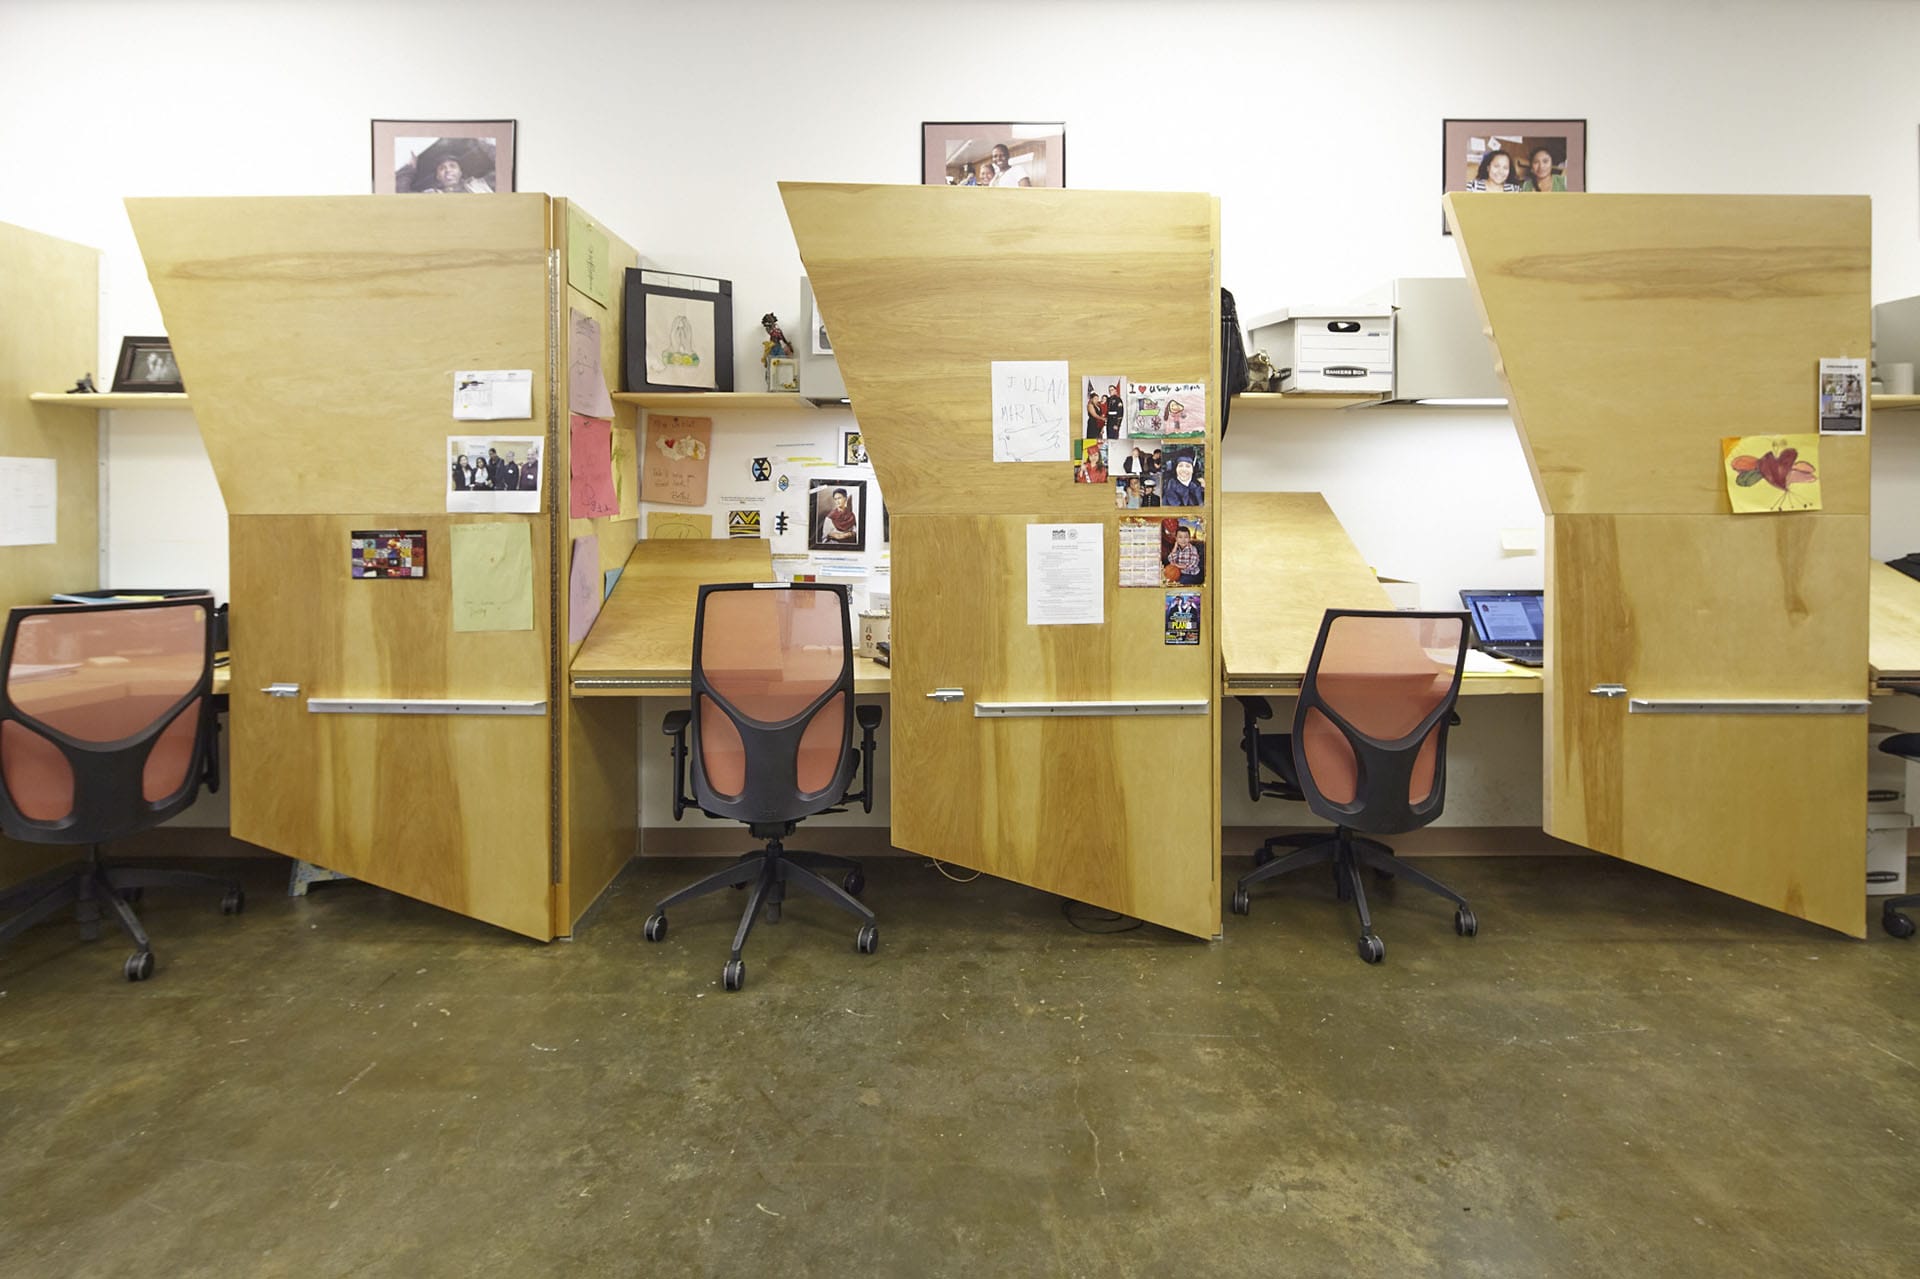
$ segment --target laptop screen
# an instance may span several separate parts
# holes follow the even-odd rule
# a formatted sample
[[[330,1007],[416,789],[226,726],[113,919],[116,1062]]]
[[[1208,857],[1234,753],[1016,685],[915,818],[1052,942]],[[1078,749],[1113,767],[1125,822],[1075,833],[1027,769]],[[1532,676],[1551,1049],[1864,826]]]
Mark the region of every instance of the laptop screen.
[[[1538,644],[1543,642],[1543,594],[1539,591],[1461,591],[1461,599],[1472,620],[1479,639],[1482,643]]]

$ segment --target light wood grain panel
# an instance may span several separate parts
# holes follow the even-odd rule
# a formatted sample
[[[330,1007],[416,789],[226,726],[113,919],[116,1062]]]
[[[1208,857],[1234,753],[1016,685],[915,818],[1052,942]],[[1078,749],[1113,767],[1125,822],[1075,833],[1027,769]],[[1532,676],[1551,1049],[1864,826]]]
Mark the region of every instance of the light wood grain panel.
[[[240,838],[536,938],[552,937],[549,781],[553,764],[547,717],[313,715],[305,707],[307,697],[545,699],[548,695],[549,563],[543,517],[432,514],[400,518],[366,516],[241,516],[231,519],[233,691],[231,700],[233,831]],[[514,633],[452,631],[450,527],[494,520],[524,523],[531,538],[535,627]],[[429,577],[423,581],[352,580],[347,567],[350,530],[389,526],[425,528],[429,539]],[[270,698],[257,690],[280,680],[299,684],[299,698]]]
[[[1251,680],[1263,687],[1298,688],[1327,608],[1390,609],[1394,605],[1320,493],[1229,492],[1222,495],[1219,504],[1225,553],[1221,556],[1221,661],[1230,690]]]
[[[1218,349],[1218,201],[1199,195],[1050,191],[982,192],[972,201],[935,187],[781,186],[811,285],[834,323],[835,354],[893,517],[893,699],[891,737],[893,831],[899,845],[1203,936],[1219,931],[1217,777],[1212,716],[1151,721],[1112,719],[974,720],[973,700],[1212,699],[1217,683],[1217,586],[1204,587],[1201,646],[1165,646],[1163,591],[1116,589],[1117,525],[1110,487],[1072,484],[1069,463],[997,464],[992,461],[990,364],[997,360],[1063,360],[1069,367],[1069,434],[1077,434],[1078,377],[1094,374],[1208,382],[1209,491],[1220,492]],[[1026,622],[1025,528],[1034,523],[1096,522],[1104,529],[1105,624],[1031,628]],[[966,688],[963,702],[936,704],[923,695],[937,685]]]
[[[1447,196],[1448,216],[1498,351],[1496,356],[1543,503],[1551,513],[1723,513],[1727,508],[1718,441],[1725,436],[1815,431],[1818,359],[1869,355],[1869,203],[1865,197],[1782,197],[1582,195],[1552,202],[1506,201],[1484,193]],[[1829,512],[1865,514],[1868,500],[1869,441],[1864,435],[1821,437],[1823,503]]]
[[[572,215],[581,216],[607,239],[612,305],[604,306],[568,282],[554,317],[560,404],[547,454],[551,462],[548,501],[555,536],[552,608],[556,635],[563,637],[567,662],[555,662],[550,693],[557,722],[560,811],[558,879],[554,887],[554,932],[566,935],[638,849],[638,727],[633,710],[609,704],[577,703],[568,696],[566,667],[582,645],[571,642],[569,580],[573,538],[591,535],[597,539],[595,583],[603,582],[605,571],[625,565],[637,539],[638,520],[570,518],[571,414],[587,407],[570,402],[571,310],[594,316],[600,327],[599,362],[610,391],[616,385],[619,362],[626,269],[639,263],[636,251],[591,214],[563,198],[552,201],[552,235],[561,269],[569,262]],[[634,428],[637,411],[631,404],[614,404],[614,427]]]
[[[96,370],[99,253],[95,250],[0,222],[0,456],[52,458],[56,465],[56,543],[44,546],[0,547],[0,607],[43,602],[55,591],[91,588],[98,584],[97,419],[93,413],[77,414],[56,403],[30,403],[30,393],[68,385],[86,371],[95,371],[97,380],[111,382]],[[0,838],[0,889],[70,858],[73,849],[20,844]]]
[[[641,541],[634,546],[621,577],[572,664],[573,677],[659,678],[685,686],[690,677],[693,623],[701,584],[773,580],[770,544],[763,539],[706,540]]]
[[[1884,564],[1876,562],[1869,567],[1870,605],[1869,638],[1869,662],[1879,675],[1920,678],[1920,582]]]
[[[425,201],[376,196],[345,197],[128,200],[128,209],[230,514],[362,512],[390,514],[445,509],[445,436],[458,433],[547,434],[550,201],[542,194],[505,194],[474,201]],[[532,369],[534,419],[514,422],[456,423],[451,416],[453,373],[461,369]]]

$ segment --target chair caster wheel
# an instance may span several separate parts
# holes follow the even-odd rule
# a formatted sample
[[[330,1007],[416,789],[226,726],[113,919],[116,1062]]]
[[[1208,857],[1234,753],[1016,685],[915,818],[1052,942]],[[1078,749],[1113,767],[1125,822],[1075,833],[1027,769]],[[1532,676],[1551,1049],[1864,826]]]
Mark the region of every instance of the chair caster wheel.
[[[723,989],[730,992],[736,992],[742,989],[744,982],[744,962],[738,959],[729,960],[723,970]]]
[[[1230,907],[1233,914],[1245,916],[1250,914],[1250,895],[1247,889],[1243,887],[1237,887],[1231,898]]]
[[[864,924],[858,931],[856,938],[856,950],[862,954],[873,954],[877,949],[878,934],[876,925],[870,924]]]
[[[654,913],[648,917],[644,924],[643,933],[644,939],[649,942],[660,942],[666,937],[668,929],[668,921],[664,913]]]
[[[1358,953],[1363,960],[1370,964],[1377,964],[1383,961],[1385,950],[1383,941],[1376,935],[1368,934],[1361,937],[1358,944]]]
[[[1477,935],[1478,928],[1476,917],[1470,908],[1463,906],[1457,909],[1454,924],[1456,932],[1459,936],[1471,938]]]
[[[1898,911],[1887,910],[1883,912],[1882,923],[1884,931],[1893,937],[1902,939],[1911,938],[1917,929],[1912,918]]]
[[[763,904],[761,917],[768,925],[776,925],[781,921],[782,909],[782,902],[769,900]]]
[[[864,874],[858,869],[848,870],[843,878],[841,886],[848,894],[857,898],[863,892],[865,885]]]
[[[1275,854],[1271,847],[1263,846],[1253,853],[1253,861],[1256,868],[1264,866],[1274,860]]]
[[[142,888],[135,887],[126,889],[120,891],[120,896],[130,905],[139,905],[143,900],[144,892]]]
[[[138,982],[147,980],[152,976],[155,969],[155,961],[152,951],[135,951],[126,961],[124,967],[124,975],[129,982]]]
[[[236,887],[230,890],[224,895],[220,904],[221,914],[228,916],[236,915],[244,912],[246,901],[244,890]]]

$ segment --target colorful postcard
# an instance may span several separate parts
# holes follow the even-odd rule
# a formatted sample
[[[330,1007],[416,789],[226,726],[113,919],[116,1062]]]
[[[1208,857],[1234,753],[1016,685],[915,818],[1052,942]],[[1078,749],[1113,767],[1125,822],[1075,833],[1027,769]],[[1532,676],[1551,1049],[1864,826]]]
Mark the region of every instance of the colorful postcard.
[[[1127,380],[1121,375],[1088,375],[1083,377],[1083,438],[1114,440],[1122,438],[1125,430],[1126,392]]]
[[[1819,361],[1819,392],[1818,413],[1820,434],[1858,434],[1864,432],[1864,407],[1867,390],[1866,360],[1857,358],[1824,358]]]
[[[1735,514],[1818,510],[1822,508],[1818,470],[1819,434],[1808,433],[1777,436],[1723,437],[1723,468],[1732,509]]]
[[[1206,433],[1206,388],[1203,382],[1130,382],[1126,389],[1125,431],[1128,438],[1185,439],[1203,439]]]
[[[1198,591],[1170,590],[1165,593],[1165,645],[1198,645],[1200,641],[1202,595]]]
[[[356,579],[419,579],[427,577],[427,532],[423,530],[354,530],[350,532],[351,576]]]
[[[1091,484],[1105,484],[1109,481],[1108,454],[1109,443],[1103,439],[1078,438],[1072,441],[1072,456],[1075,464],[1074,479],[1076,483]]]

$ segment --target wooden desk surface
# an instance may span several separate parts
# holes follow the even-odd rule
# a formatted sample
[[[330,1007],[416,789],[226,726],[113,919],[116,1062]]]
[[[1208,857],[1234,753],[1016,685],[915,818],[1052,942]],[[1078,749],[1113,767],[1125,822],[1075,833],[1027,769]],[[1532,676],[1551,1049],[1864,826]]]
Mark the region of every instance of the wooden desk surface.
[[[575,697],[685,697],[690,685],[692,632],[699,587],[705,583],[774,580],[769,543],[762,539],[717,539],[709,541],[661,540],[638,542],[569,670],[570,690]],[[855,657],[856,693],[884,693],[889,687],[889,670],[868,659]]]
[[[1870,591],[1869,663],[1876,678],[1920,679],[1920,582],[1882,563],[1871,564]]]

